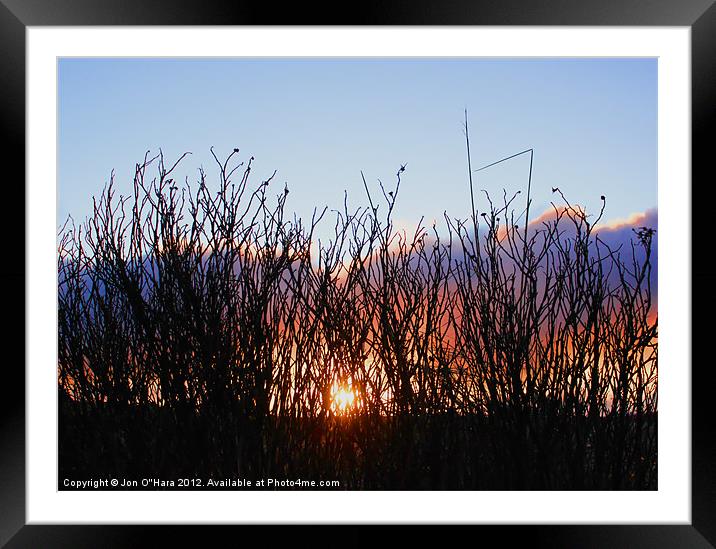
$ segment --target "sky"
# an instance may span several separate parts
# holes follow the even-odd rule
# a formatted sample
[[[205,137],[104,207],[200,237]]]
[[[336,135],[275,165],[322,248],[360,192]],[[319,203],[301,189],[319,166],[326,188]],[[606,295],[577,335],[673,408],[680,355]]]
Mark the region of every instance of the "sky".
[[[135,166],[149,149],[156,154],[161,147],[168,165],[185,152],[192,152],[173,174],[195,183],[200,166],[206,168],[210,187],[218,185],[218,173],[209,150],[212,146],[220,159],[239,147],[241,161],[254,156],[252,176],[255,186],[275,172],[274,195],[289,186],[288,210],[309,219],[314,208],[342,209],[344,190],[351,208],[368,205],[361,177],[362,170],[372,191],[379,193],[378,181],[394,186],[397,169],[405,163],[395,216],[396,222],[413,228],[422,216],[429,223],[447,214],[460,219],[470,217],[470,198],[463,121],[467,108],[473,169],[533,147],[532,210],[537,215],[550,207],[553,187],[559,187],[570,201],[598,214],[603,194],[607,199],[605,221],[624,219],[657,206],[657,59],[481,59],[477,58],[353,59],[196,59],[68,58],[58,60],[58,228],[70,214],[79,222],[91,213],[92,196],[100,194],[113,169],[118,194],[130,191]],[[475,174],[476,209],[487,208],[481,188],[497,198],[520,189],[525,197],[530,155],[524,155]]]

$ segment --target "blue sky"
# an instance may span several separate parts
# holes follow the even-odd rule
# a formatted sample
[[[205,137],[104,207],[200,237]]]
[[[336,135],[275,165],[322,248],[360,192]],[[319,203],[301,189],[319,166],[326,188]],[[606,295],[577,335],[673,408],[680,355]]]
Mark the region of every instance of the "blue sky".
[[[377,193],[379,179],[393,185],[398,166],[407,163],[395,216],[402,224],[413,225],[424,215],[427,220],[440,219],[445,209],[452,217],[467,218],[471,212],[462,121],[464,108],[469,112],[473,169],[528,148],[534,148],[533,211],[537,214],[548,208],[552,187],[559,187],[571,201],[598,212],[601,194],[608,196],[607,220],[624,218],[657,205],[657,61],[653,59],[85,59],[59,60],[58,226],[71,214],[78,221],[91,214],[92,196],[98,194],[115,169],[118,193],[129,191],[135,165],[147,151],[162,149],[168,162],[191,150],[176,174],[194,181],[200,166],[206,168],[211,183],[218,181],[209,149],[213,145],[219,158],[240,147],[242,160],[255,156],[253,175],[256,185],[276,170],[275,195],[288,183],[290,190],[288,208],[306,219],[316,207],[341,208],[345,189],[351,206],[366,205],[360,170]],[[477,174],[476,187],[496,195],[526,188],[529,159],[527,155]],[[481,210],[485,203],[480,194],[476,206]]]

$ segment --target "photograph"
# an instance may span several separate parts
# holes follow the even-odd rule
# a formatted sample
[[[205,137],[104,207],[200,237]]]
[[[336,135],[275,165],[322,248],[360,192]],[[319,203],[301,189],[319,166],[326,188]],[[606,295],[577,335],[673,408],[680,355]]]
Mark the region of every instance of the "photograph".
[[[57,490],[658,491],[658,57],[57,57],[57,59]]]

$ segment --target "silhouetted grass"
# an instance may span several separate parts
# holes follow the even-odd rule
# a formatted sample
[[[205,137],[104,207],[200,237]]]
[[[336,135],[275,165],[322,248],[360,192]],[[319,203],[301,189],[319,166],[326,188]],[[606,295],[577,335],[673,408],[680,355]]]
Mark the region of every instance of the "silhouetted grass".
[[[391,216],[401,188],[402,166],[392,190],[368,194],[368,207],[335,212],[334,238],[317,246],[316,228],[327,212],[315,212],[310,223],[285,217],[288,188],[272,191],[271,180],[250,184],[251,164],[237,164],[237,150],[218,164],[219,192],[210,191],[203,171],[197,185],[178,185],[161,156],[137,164],[132,195],[116,197],[112,181],[95,202],[93,213],[82,225],[67,224],[61,229],[58,260],[59,306],[60,479],[105,476],[176,478],[273,478],[338,479],[346,489],[657,489],[657,319],[651,293],[651,228],[641,228],[628,249],[611,249],[594,231],[595,222],[555,190],[554,215],[529,226],[529,185],[525,209],[516,211],[517,195],[495,204],[487,196],[467,221],[444,216],[447,234],[419,225],[412,236],[396,231]],[[344,410],[337,409],[331,390],[337,385],[349,386],[355,400]],[[147,171],[155,164],[158,174],[149,182]]]

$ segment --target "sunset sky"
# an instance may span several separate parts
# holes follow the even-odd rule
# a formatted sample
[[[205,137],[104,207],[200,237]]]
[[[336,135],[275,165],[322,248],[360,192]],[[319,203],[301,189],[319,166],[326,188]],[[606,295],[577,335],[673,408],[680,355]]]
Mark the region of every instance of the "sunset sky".
[[[360,171],[377,192],[379,179],[392,186],[398,166],[407,163],[395,218],[410,226],[421,218],[440,219],[444,210],[456,218],[470,215],[465,145],[462,127],[464,108],[469,112],[473,169],[528,148],[535,148],[533,175],[533,212],[543,212],[553,197],[551,187],[559,187],[571,201],[598,212],[601,194],[607,197],[606,221],[624,219],[657,206],[657,59],[63,59],[59,60],[58,226],[71,214],[79,221],[91,212],[91,196],[99,193],[114,168],[120,193],[129,191],[134,167],[147,150],[162,150],[171,164],[182,152],[191,151],[176,174],[195,182],[199,166],[206,168],[211,184],[218,179],[208,148],[213,145],[220,158],[238,146],[243,161],[254,155],[254,184],[276,171],[275,195],[287,184],[291,190],[288,209],[309,218],[314,206],[340,208],[347,189],[350,207],[366,204]],[[525,156],[478,174],[476,187],[497,196],[503,187],[510,191],[526,188],[529,157]],[[485,206],[480,195],[476,207]]]

